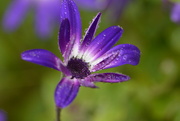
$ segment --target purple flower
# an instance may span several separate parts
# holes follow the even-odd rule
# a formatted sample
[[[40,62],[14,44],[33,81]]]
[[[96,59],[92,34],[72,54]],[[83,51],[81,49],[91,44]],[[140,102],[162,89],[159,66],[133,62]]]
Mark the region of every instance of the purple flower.
[[[171,21],[172,21],[176,23],[180,23],[180,2],[172,2],[169,0],[162,0],[163,3],[166,9],[167,7],[168,11],[170,8],[171,12],[171,16],[170,14]]]
[[[176,23],[180,23],[180,3],[174,3],[171,11],[171,20]]]
[[[6,121],[7,120],[6,117],[6,113],[4,111],[0,110],[0,121]]]
[[[109,13],[109,18],[114,18],[110,20],[113,21],[117,21],[122,13],[126,7],[130,2],[132,0],[75,0],[80,7],[84,9],[95,11],[107,10],[108,15]]]
[[[3,26],[6,31],[12,31],[16,29],[17,29],[22,22],[27,13],[30,8],[34,10],[33,12],[35,12],[35,27],[38,35],[43,38],[43,37],[47,37],[50,35],[51,31],[51,29],[54,23],[58,23],[55,21],[59,20],[59,11],[60,1],[58,0],[13,0],[12,2],[5,13],[3,20]]]
[[[94,36],[100,20],[101,14],[102,13],[98,13],[96,17],[93,20],[86,32],[84,38],[82,38],[81,29],[81,24],[80,15],[76,5],[72,0],[62,0],[60,13],[61,12],[59,39],[59,48],[64,58],[63,62],[57,57],[52,53],[46,50],[40,49],[29,50],[22,53],[21,55],[22,59],[30,62],[49,67],[59,71],[63,72],[64,76],[58,84],[55,91],[55,100],[56,106],[60,108],[64,108],[70,104],[74,99],[79,91],[79,87],[82,86],[96,88],[95,82],[116,83],[126,81],[130,79],[130,77],[122,74],[116,73],[97,73],[99,74],[92,73],[99,70],[116,67],[122,65],[126,64],[137,65],[139,62],[140,57],[140,53],[139,49],[135,46],[130,44],[123,44],[112,47],[119,39],[123,32],[122,28],[118,26],[113,26],[106,29],[99,34],[95,38]]]

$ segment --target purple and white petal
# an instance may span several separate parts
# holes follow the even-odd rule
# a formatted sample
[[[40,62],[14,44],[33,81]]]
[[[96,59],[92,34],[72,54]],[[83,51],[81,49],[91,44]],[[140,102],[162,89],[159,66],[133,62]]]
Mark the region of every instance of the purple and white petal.
[[[12,2],[5,13],[3,20],[3,25],[4,29],[6,29],[8,31],[12,31],[14,30],[20,25],[24,18],[30,6],[31,2],[30,0],[13,0]]]
[[[115,59],[119,56],[119,52],[114,52],[113,54],[109,54],[99,58],[93,62],[92,62],[90,67],[90,71],[93,72],[100,70],[105,69],[105,67],[111,63],[113,63],[111,62],[115,60],[113,59]]]
[[[89,76],[87,77],[90,78],[92,82],[100,82],[111,83],[115,83],[127,81],[131,78],[129,76],[117,73],[101,73],[99,74],[92,74]]]
[[[51,68],[55,69],[59,71],[61,71],[62,62],[61,61],[59,58],[49,51],[42,49],[34,49],[32,50],[28,50],[24,52],[21,54],[21,58],[26,61],[27,61],[37,64]]]
[[[64,21],[63,19],[60,26],[59,35],[59,43],[58,41],[59,47],[64,58],[68,58],[66,57],[65,57],[64,53],[66,49],[67,45],[70,40],[70,24],[68,19],[64,19]],[[66,56],[67,54],[69,52],[66,52]]]
[[[91,72],[95,72],[95,71],[104,69],[111,68],[126,64],[137,65],[139,63],[140,57],[140,51],[136,46],[129,44],[120,44],[122,45],[118,45],[109,50],[109,51],[99,58],[93,62],[92,63],[93,67],[92,65]]]
[[[111,0],[74,0],[77,4],[79,6],[83,8],[83,9],[95,11],[101,11],[105,9],[110,1]]]
[[[173,6],[171,13],[171,20],[176,23],[180,23],[180,3],[175,3]]]
[[[73,48],[73,50],[71,54],[73,54],[73,56],[76,56],[78,53],[80,42],[80,41],[82,34],[82,29],[81,25],[80,14],[76,5],[73,0],[61,0],[60,11],[60,20],[61,22],[65,19],[67,18],[69,20],[70,24],[70,43],[74,43],[69,45],[74,45],[70,48]]]
[[[78,81],[75,79],[71,79],[67,77],[65,78],[63,78],[59,83],[56,88],[54,96],[55,100],[56,106],[60,108],[64,108],[70,104],[75,98],[76,97],[79,90],[80,85]]]
[[[79,54],[83,54],[84,52],[87,48],[93,39],[97,28],[100,20],[101,14],[102,13],[98,13],[94,19],[93,20],[86,32],[85,36],[81,45],[80,51],[82,52]]]
[[[88,47],[85,53],[84,54],[83,58],[88,62],[91,62],[99,57],[109,50],[119,39],[121,36],[123,32],[123,29],[118,26],[113,26],[111,27],[110,27],[106,29],[97,36],[95,38],[92,42]]]

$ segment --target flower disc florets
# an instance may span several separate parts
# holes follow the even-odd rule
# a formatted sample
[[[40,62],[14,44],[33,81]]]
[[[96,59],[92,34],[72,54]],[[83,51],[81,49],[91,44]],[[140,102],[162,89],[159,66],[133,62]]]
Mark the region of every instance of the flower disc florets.
[[[77,58],[73,58],[75,57],[71,58],[68,62],[67,67],[71,72],[72,76],[72,78],[78,78],[83,79],[83,78],[88,76],[89,74],[90,76],[90,72],[88,63],[81,59]]]

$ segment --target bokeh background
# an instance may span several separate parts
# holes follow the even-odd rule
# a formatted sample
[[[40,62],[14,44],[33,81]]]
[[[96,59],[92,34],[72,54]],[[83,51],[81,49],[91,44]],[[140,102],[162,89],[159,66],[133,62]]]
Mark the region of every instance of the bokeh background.
[[[128,43],[133,44],[140,48],[141,52],[141,59],[139,65],[135,66],[129,65],[125,65],[111,69],[104,70],[98,72],[119,72],[130,76],[131,80],[122,83],[112,84],[108,84],[96,83],[101,88],[95,89],[81,87],[78,95],[72,104],[63,110],[61,116],[62,121],[180,121],[180,25],[173,23],[170,19],[170,9],[162,4],[162,0],[135,0],[125,8],[119,20],[115,23],[111,22],[111,18],[104,11],[102,17],[101,22],[96,35],[104,29],[112,25],[119,25],[125,29],[122,37],[117,44]],[[9,121],[55,121],[55,117],[54,90],[61,77],[61,73],[55,70],[34,64],[21,60],[20,55],[24,50],[39,48],[48,50],[61,57],[57,44],[59,24],[55,28],[52,36],[44,40],[38,38],[34,31],[34,15],[31,11],[26,17],[21,26],[16,31],[9,33],[0,28],[0,108],[6,112]],[[97,12],[86,11],[81,9],[81,14],[84,32],[87,28],[90,22]],[[4,13],[12,0],[1,0],[0,5],[0,21],[1,23]]]

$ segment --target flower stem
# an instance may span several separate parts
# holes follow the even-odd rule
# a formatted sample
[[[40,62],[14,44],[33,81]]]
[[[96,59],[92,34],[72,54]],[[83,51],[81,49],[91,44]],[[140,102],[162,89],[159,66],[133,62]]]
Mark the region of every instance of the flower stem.
[[[57,117],[56,116],[57,121],[61,121],[61,108],[58,108],[57,106],[56,111],[56,115]]]

